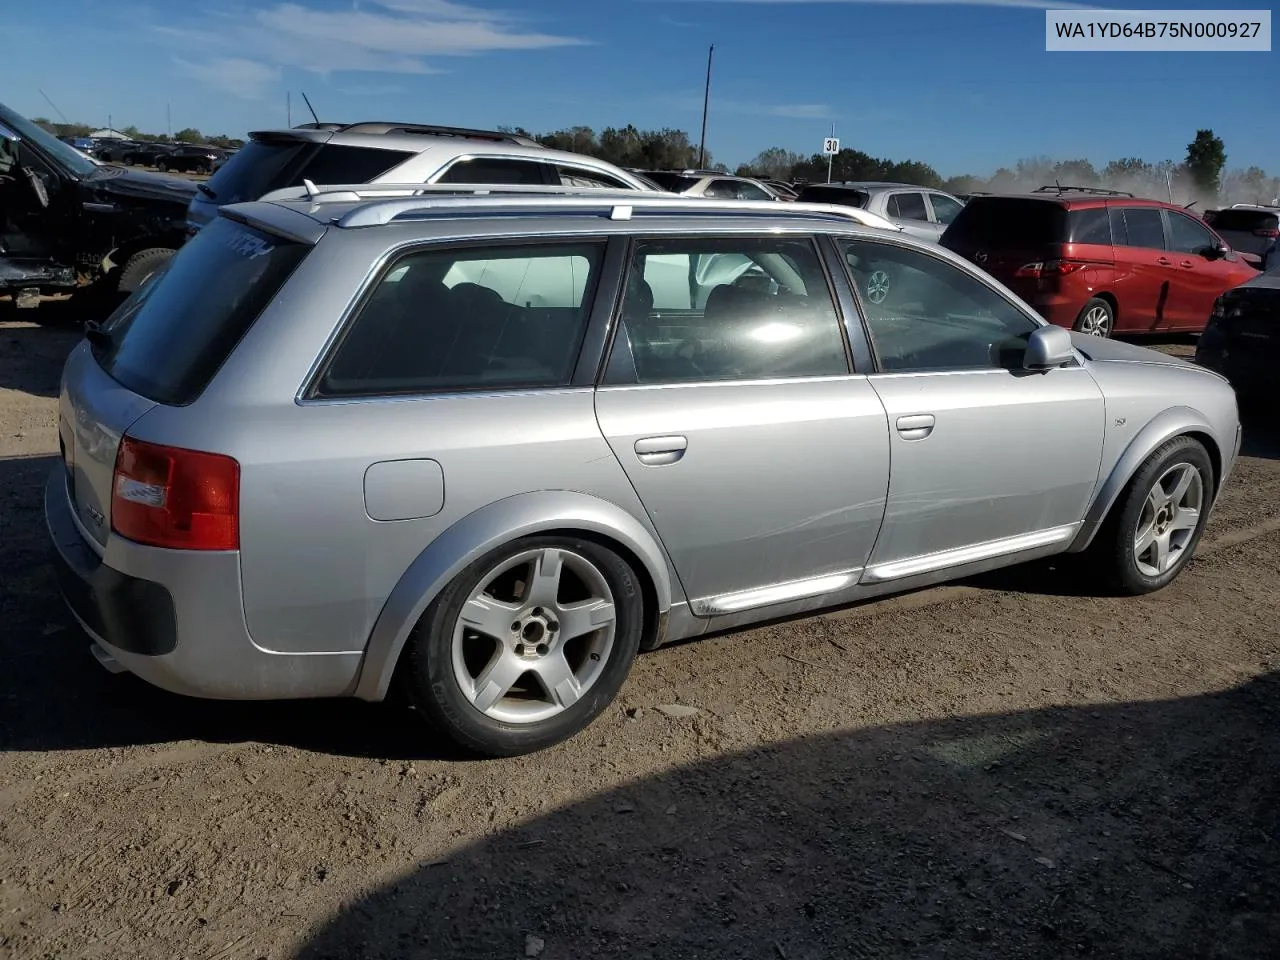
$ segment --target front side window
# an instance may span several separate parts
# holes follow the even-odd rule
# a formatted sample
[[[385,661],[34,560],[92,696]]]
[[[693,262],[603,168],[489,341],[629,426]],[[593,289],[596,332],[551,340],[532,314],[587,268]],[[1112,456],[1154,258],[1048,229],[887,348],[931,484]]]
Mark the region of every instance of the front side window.
[[[811,240],[738,238],[726,240],[646,240],[636,245],[606,382],[617,384],[650,384],[827,376],[849,373],[838,317],[820,261]]]
[[[941,194],[931,194],[930,198],[936,221],[943,224],[950,224],[963,208],[962,204],[948,196]]]
[[[438,182],[445,183],[480,184],[546,184],[543,164],[532,160],[497,158],[474,158],[461,160],[451,166]]]
[[[1186,215],[1169,212],[1171,249],[1178,252],[1197,254],[1215,245],[1216,241],[1207,228]]]
[[[753,183],[745,181],[738,181],[736,195],[738,199],[762,201],[770,201],[774,200],[774,196],[761,187]]]
[[[856,240],[842,241],[843,251],[863,306],[865,317],[883,372],[897,372],[1009,368],[1020,367],[1028,338],[1038,324],[968,271],[923,252],[893,244]]]
[[[348,328],[315,391],[320,397],[387,395],[465,390],[568,385],[586,326],[604,247],[596,243],[538,244],[423,251],[404,256],[384,275]]]
[[[738,185],[733,181],[721,179],[711,181],[704,190],[704,195],[708,197],[734,199],[738,198]]]
[[[630,185],[608,175],[587,169],[561,165],[556,168],[559,184],[566,186],[615,189],[633,189]]]

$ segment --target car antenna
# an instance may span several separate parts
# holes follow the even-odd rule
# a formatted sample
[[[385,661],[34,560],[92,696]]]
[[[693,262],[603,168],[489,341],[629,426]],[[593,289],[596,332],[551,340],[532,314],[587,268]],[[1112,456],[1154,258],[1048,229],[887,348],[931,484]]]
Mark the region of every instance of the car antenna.
[[[320,122],[316,113],[309,99],[305,93],[305,91],[300,91],[303,98],[316,123],[319,124]]]
[[[1055,178],[1055,187],[1057,188],[1057,192],[1060,196],[1063,191],[1059,179]]]
[[[306,191],[308,199],[313,199],[319,195],[320,191],[314,182],[305,178],[303,180],[303,185]]]
[[[1184,205],[1184,209],[1189,209],[1193,206],[1199,201],[1193,199],[1190,203]]]

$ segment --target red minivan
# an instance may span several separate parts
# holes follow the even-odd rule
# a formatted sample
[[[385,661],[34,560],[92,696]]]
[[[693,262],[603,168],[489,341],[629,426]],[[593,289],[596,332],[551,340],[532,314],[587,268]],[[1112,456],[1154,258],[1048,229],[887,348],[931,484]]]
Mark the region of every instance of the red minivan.
[[[1185,209],[1166,203],[1122,195],[1051,189],[1033,194],[974,196],[941,236],[939,243],[978,265],[1019,295],[1051,323],[1095,335],[1203,330],[1218,295],[1258,274],[1207,225]]]

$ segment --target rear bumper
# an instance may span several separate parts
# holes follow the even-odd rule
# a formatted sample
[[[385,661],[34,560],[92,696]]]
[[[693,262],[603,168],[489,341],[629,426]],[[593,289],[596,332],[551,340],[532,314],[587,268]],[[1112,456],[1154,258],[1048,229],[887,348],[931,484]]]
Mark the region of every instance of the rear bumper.
[[[280,699],[346,696],[353,691],[361,660],[360,654],[276,653],[256,645],[247,632],[241,596],[239,554],[169,550],[141,545],[113,536],[101,556],[85,541],[73,516],[62,464],[52,470],[45,488],[45,513],[61,590],[71,612],[93,640],[123,668],[154,685],[179,694],[216,699]]]

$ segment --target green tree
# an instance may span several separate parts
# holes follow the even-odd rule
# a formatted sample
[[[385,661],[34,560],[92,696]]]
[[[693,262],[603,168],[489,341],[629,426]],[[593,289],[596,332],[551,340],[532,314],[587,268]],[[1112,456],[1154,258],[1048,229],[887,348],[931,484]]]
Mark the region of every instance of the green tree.
[[[1196,188],[1208,195],[1207,199],[1215,199],[1221,187],[1221,176],[1227,160],[1224,142],[1209,129],[1201,129],[1196,132],[1195,138],[1187,147],[1187,154],[1185,164],[1189,177]]]
[[[200,130],[193,128],[184,128],[174,134],[174,139],[181,143],[200,144],[205,142],[204,137]]]
[[[124,127],[119,131],[127,137],[134,140],[139,140],[143,139],[143,135],[136,126],[132,124]]]

